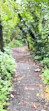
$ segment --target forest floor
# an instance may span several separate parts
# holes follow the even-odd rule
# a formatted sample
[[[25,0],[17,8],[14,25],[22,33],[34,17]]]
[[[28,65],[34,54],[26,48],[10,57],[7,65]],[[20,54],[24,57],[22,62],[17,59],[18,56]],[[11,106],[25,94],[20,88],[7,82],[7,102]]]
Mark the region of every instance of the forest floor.
[[[10,100],[10,105],[8,111],[49,111],[49,107],[48,103],[45,98],[44,91],[44,86],[41,79],[40,74],[41,76],[41,70],[38,64],[35,63],[32,59],[31,57],[30,59],[30,54],[31,52],[27,50],[26,49],[25,45],[24,47],[18,48],[13,48],[12,51],[12,55],[14,58],[16,62],[16,70],[13,82],[12,81],[13,87],[10,97],[11,95]]]

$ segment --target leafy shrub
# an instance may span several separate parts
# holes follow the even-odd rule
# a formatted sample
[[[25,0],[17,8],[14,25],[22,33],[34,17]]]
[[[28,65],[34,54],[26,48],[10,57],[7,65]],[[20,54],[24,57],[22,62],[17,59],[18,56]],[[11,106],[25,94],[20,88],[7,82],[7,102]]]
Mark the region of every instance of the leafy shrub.
[[[43,72],[42,78],[43,77],[44,78],[44,82],[45,84],[49,84],[49,68],[48,70],[49,66],[49,58],[47,57],[43,59],[41,63],[42,63],[44,67]]]
[[[44,78],[44,84],[47,84],[48,86],[49,82],[49,70],[46,66],[44,70],[43,68],[43,73],[42,77]]]
[[[11,48],[16,47],[22,47],[23,45],[23,43],[17,40],[13,39],[9,44],[9,45]]]
[[[41,63],[47,66],[48,68],[49,66],[49,58],[47,57],[48,58],[44,58],[44,59]]]
[[[11,55],[11,49],[10,48],[6,46],[6,49],[4,46],[4,51],[6,52],[3,52],[9,55]]]
[[[5,110],[5,106],[7,106],[8,105],[7,100],[9,99],[8,96],[11,90],[11,86],[12,74],[14,73],[15,69],[15,62],[11,55],[9,55],[11,54],[7,52],[9,52],[9,48],[8,50],[6,49],[5,48],[6,51],[4,53],[0,51],[0,111],[7,111]]]
[[[35,60],[39,60],[40,61],[41,60],[41,56],[35,56],[34,58]]]

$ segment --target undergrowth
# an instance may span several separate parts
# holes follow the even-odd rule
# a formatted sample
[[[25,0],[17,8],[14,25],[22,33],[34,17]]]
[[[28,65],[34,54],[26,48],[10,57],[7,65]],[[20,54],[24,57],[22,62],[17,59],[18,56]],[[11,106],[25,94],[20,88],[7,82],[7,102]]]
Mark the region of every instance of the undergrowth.
[[[10,45],[8,46],[12,48],[15,47],[22,47],[23,45],[23,43],[21,41],[13,39],[8,45]]]
[[[44,68],[42,70],[43,73],[42,76],[44,79],[44,84],[45,84],[49,85],[49,58],[47,57],[43,59],[41,63],[42,64]]]
[[[43,60],[39,59],[41,58],[37,56],[36,55],[35,60],[37,60],[41,62],[42,70],[42,76],[40,77],[44,78],[43,83],[49,85],[49,57],[45,57]]]
[[[0,111],[7,111],[5,110],[7,105],[8,105],[8,102],[7,102],[9,99],[9,95],[12,88],[11,87],[12,74],[15,72],[15,61],[12,57],[10,52],[11,52],[9,48],[5,48],[4,50],[6,51],[4,53],[0,51]]]
[[[43,83],[47,85],[49,85],[49,55],[48,57],[44,57],[43,61],[40,54],[40,56],[38,55],[36,56],[34,52],[31,56],[35,61],[36,62],[40,62],[41,63],[42,73],[41,77],[43,78]]]
[[[42,76],[44,79],[44,84],[45,84],[49,85],[49,70],[46,66],[42,71],[43,71],[43,75]]]

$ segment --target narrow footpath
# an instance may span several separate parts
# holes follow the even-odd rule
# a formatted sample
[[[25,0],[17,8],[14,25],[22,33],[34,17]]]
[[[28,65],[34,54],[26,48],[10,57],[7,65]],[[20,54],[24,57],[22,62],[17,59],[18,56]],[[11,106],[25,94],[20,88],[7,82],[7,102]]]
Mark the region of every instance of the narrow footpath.
[[[12,51],[12,55],[14,58],[16,62],[16,70],[15,75],[12,86],[13,86],[13,89],[10,96],[11,96],[10,101],[10,105],[8,109],[8,111],[49,111],[49,109],[48,102],[46,102],[44,94],[44,88],[40,75],[41,75],[41,71],[39,67],[30,57],[30,52],[26,50],[26,49],[25,45],[24,47],[18,48],[13,48]]]

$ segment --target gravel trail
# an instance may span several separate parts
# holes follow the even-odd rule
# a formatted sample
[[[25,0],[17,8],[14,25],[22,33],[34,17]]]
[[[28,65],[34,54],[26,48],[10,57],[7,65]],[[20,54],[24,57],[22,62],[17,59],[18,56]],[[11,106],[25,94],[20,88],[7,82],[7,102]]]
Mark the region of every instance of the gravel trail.
[[[41,73],[41,71],[38,65],[30,58],[30,53],[32,52],[27,51],[25,46],[21,48],[13,48],[12,51],[12,55],[14,58],[16,62],[16,69],[15,76],[13,82],[13,89],[11,93],[10,104],[8,111],[49,111],[49,110],[48,101],[47,103],[44,97],[44,87],[42,81],[40,77]]]

